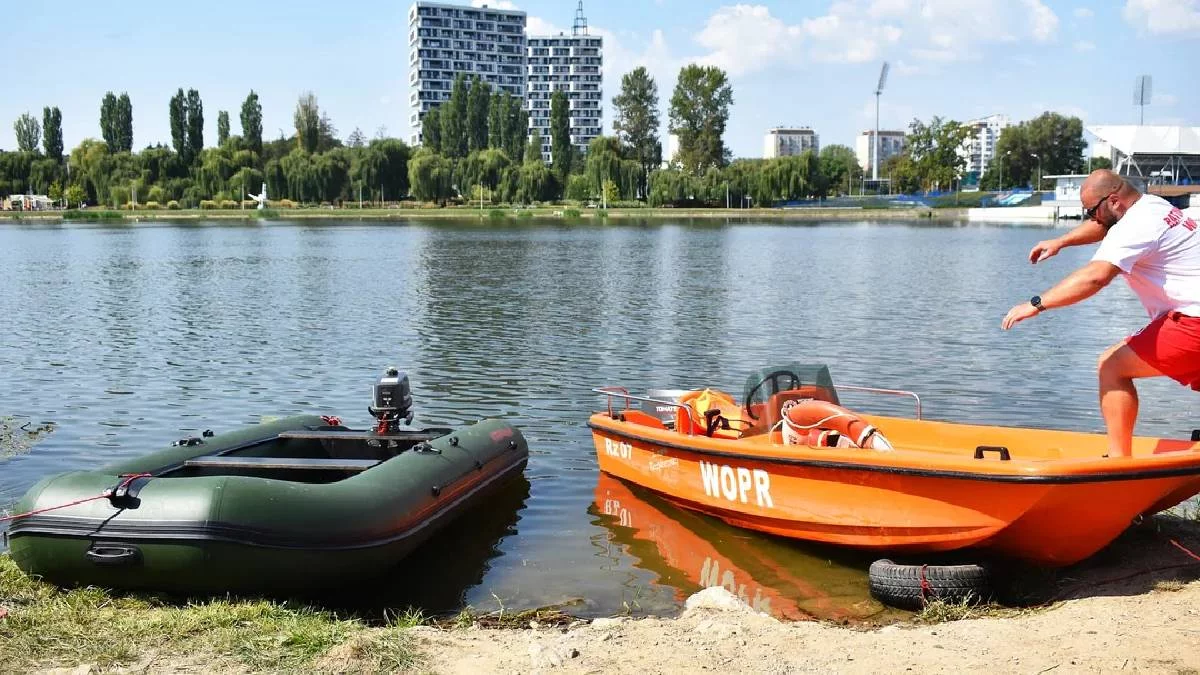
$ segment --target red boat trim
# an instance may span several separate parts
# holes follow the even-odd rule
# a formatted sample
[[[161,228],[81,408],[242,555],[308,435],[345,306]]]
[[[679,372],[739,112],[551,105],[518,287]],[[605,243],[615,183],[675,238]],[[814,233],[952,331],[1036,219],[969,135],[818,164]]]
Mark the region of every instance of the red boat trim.
[[[986,474],[958,471],[945,471],[900,467],[880,466],[840,461],[781,458],[705,449],[620,431],[607,427],[599,426],[589,421],[588,426],[592,429],[666,448],[707,456],[744,461],[828,469],[838,469],[934,478],[949,478],[989,482],[1047,484],[1071,484],[1113,482],[1187,476],[1200,476],[1200,459],[1195,465],[1184,467],[1078,475],[1054,475]]]

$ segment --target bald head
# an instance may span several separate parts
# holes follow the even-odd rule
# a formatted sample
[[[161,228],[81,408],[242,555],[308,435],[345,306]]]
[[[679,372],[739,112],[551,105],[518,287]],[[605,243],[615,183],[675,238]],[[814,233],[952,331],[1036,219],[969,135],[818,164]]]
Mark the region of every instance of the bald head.
[[[1109,195],[1114,193],[1123,198],[1128,197],[1130,193],[1138,194],[1137,190],[1130,185],[1111,169],[1099,169],[1094,171],[1086,178],[1081,187],[1081,201],[1088,205],[1093,204]]]
[[[1089,214],[1092,218],[1106,227],[1110,227],[1122,218],[1127,209],[1135,203],[1141,196],[1140,192],[1116,173],[1108,169],[1099,169],[1092,172],[1084,181],[1080,190],[1080,200],[1086,212],[1094,208]],[[1101,208],[1101,202],[1108,202],[1107,206]]]

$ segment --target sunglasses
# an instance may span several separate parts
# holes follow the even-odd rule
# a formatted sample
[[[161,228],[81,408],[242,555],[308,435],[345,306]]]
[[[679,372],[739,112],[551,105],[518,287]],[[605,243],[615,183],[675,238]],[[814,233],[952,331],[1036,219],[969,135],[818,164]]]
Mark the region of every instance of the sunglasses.
[[[1084,220],[1094,220],[1096,214],[1103,203],[1118,190],[1114,190],[1097,202],[1096,205],[1084,211]]]

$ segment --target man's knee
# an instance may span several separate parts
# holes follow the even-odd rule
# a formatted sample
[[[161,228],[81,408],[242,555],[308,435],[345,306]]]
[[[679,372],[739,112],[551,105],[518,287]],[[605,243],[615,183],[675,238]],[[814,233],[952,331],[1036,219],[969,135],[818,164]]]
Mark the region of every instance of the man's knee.
[[[1100,357],[1097,365],[1098,375],[1101,380],[1129,380],[1162,375],[1157,370],[1147,364],[1125,343],[1119,343],[1105,351]]]

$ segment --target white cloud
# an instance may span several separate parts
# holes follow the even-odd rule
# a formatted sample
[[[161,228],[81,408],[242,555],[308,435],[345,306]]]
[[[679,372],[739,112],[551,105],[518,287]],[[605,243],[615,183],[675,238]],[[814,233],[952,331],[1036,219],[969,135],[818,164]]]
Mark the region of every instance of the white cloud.
[[[708,65],[715,65],[725,70],[733,77],[759,70],[775,62],[792,60],[802,43],[806,28],[796,25],[788,25],[772,15],[767,7],[760,5],[740,5],[720,7],[708,20],[705,27],[694,39],[710,51],[699,62]]]
[[[479,8],[485,5],[490,8],[498,9],[511,10],[519,9],[514,3],[509,0],[471,0],[471,6]]]
[[[1095,50],[1096,46],[1093,42],[1086,40],[1079,40],[1074,43],[1074,48],[1076,51],[1083,52]]]
[[[1123,12],[1125,20],[1140,31],[1154,34],[1193,33],[1200,29],[1200,0],[1127,0]]]
[[[1020,0],[1021,8],[1015,9],[1010,0],[977,0],[969,4],[956,0],[834,0],[823,15],[809,16],[792,25],[773,15],[767,6],[759,4],[724,5],[712,14],[695,39],[707,51],[699,61],[724,68],[734,77],[782,65],[791,66],[814,62],[856,63],[880,61],[904,47],[915,61],[942,63],[977,58],[980,45],[988,43],[1032,41],[1049,42],[1058,34],[1059,17],[1040,0]]]
[[[1085,19],[1090,18],[1094,16],[1094,12],[1090,8],[1084,7],[1079,7],[1074,10],[1074,16],[1078,18]]]

